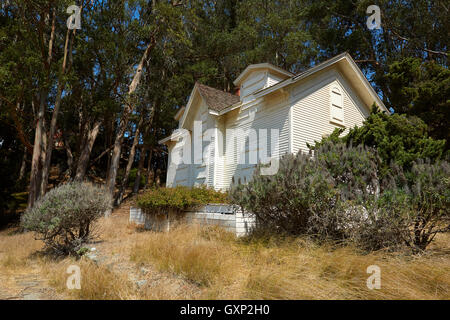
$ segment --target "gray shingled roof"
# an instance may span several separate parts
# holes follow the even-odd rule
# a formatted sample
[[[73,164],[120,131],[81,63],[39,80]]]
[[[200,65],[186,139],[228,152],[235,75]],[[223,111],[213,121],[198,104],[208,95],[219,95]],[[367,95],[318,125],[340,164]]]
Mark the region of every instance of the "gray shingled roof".
[[[208,86],[198,83],[198,89],[201,95],[210,109],[214,110],[219,112],[232,105],[240,101],[240,97]]]

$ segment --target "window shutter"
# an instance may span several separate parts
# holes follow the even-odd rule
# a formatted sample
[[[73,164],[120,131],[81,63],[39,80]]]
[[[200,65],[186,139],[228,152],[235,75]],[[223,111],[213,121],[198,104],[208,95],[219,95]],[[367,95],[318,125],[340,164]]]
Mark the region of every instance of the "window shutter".
[[[344,123],[344,118],[343,99],[341,91],[341,90],[336,87],[333,87],[331,91],[331,104],[330,108],[331,112],[331,120],[335,122],[342,123]]]

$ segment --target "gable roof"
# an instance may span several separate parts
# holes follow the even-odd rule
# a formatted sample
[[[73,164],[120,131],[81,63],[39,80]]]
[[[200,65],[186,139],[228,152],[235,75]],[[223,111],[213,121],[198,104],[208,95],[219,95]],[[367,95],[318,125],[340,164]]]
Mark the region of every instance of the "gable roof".
[[[269,69],[273,71],[277,74],[279,75],[283,75],[285,77],[291,77],[295,75],[270,63],[261,63],[259,64],[254,64],[250,65],[235,79],[233,83],[237,86],[252,72],[257,69]]]
[[[200,94],[205,101],[209,108],[210,109],[219,112],[232,105],[240,101],[240,97],[236,95],[216,89],[199,83],[197,83],[198,90]]]
[[[320,71],[337,64],[341,65],[346,72],[348,76],[352,76],[354,84],[360,92],[365,91],[367,94],[365,98],[367,104],[369,100],[373,100],[368,104],[371,105],[373,101],[384,111],[390,113],[380,98],[353,59],[347,52],[344,52],[311,68],[292,77],[282,81],[272,86],[257,91],[254,95],[257,98],[261,97],[304,79],[313,75]]]
[[[296,75],[272,65],[268,63],[256,64],[248,66],[235,81],[234,84],[239,84],[247,75],[251,71],[262,68],[269,68],[287,76],[287,78],[269,87],[261,89],[254,93],[255,98],[259,98],[298,82],[334,65],[339,65],[358,91],[363,93],[363,99],[366,104],[371,105],[374,100],[380,108],[390,114],[389,111],[353,59],[346,51],[309,69]],[[216,112],[212,114],[222,115],[240,106],[240,97],[196,82],[188,103],[185,109],[179,111],[177,116],[181,118],[179,127],[183,126],[190,109],[194,95],[197,91],[211,110]],[[166,142],[167,138],[159,142],[161,143]]]
[[[187,104],[180,117],[181,118],[179,128],[183,127],[194,100],[194,96],[198,93],[205,102],[209,109],[213,111],[218,113],[226,109],[230,106],[239,102],[240,102],[240,97],[202,84],[197,81],[192,91]]]
[[[178,111],[174,117],[175,120],[179,121],[183,115],[186,108],[185,106],[182,106]]]

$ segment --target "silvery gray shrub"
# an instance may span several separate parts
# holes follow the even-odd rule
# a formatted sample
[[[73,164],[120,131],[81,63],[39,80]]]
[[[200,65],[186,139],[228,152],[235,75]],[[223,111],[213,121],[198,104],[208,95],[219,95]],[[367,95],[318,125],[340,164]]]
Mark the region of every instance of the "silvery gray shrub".
[[[449,231],[450,185],[450,171],[448,162],[443,161],[432,163],[423,161],[415,163],[411,172],[405,172],[393,162],[391,172],[388,176],[380,174],[383,166],[376,150],[361,146],[356,146],[327,142],[319,147],[312,156],[301,154],[284,156],[281,160],[279,172],[273,176],[262,176],[257,169],[252,179],[248,184],[234,187],[231,191],[232,202],[240,206],[245,211],[254,213],[257,221],[256,232],[264,234],[282,233],[292,235],[307,235],[317,239],[351,243],[364,250],[368,251],[386,248],[395,249],[407,246],[416,251],[424,250],[438,233]]]
[[[36,232],[36,239],[43,240],[47,248],[55,254],[62,255],[75,254],[81,248],[82,244],[89,240],[92,234],[92,223],[102,216],[105,211],[111,208],[112,198],[105,190],[90,183],[70,182],[50,190],[44,197],[37,201],[33,208],[27,210],[21,218],[21,225],[26,230]]]

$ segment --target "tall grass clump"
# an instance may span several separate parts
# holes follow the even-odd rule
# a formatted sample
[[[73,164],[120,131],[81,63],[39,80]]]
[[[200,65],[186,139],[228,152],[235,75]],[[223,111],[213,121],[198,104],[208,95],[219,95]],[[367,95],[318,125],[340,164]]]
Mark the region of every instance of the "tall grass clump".
[[[132,249],[131,260],[138,263],[156,263],[157,267],[162,271],[178,274],[189,280],[201,286],[209,286],[219,281],[226,281],[233,269],[233,265],[236,261],[232,255],[230,250],[222,247],[219,242],[201,236],[201,228],[197,226],[180,226],[169,233],[154,233],[143,243],[138,244]]]

